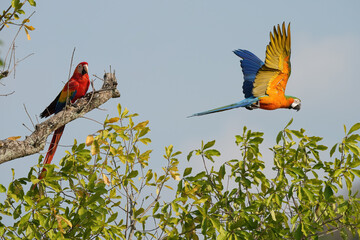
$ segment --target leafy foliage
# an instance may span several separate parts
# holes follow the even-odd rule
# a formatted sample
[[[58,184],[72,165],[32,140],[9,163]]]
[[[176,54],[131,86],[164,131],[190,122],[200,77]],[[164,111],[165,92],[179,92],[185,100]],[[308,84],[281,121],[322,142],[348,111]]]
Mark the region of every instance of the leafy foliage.
[[[194,152],[203,160],[205,170],[193,176],[188,175],[189,169],[185,170],[183,180],[178,184],[177,197],[171,204],[177,206],[173,209],[178,217],[165,227],[170,238],[179,239],[199,239],[198,235],[203,235],[207,239],[317,239],[321,236],[340,230],[342,238],[347,239],[348,235],[347,230],[354,234],[360,234],[360,203],[356,193],[352,193],[352,186],[355,176],[360,177],[359,170],[355,168],[360,165],[358,144],[360,140],[360,136],[352,133],[360,128],[360,124],[355,124],[349,131],[341,143],[335,145],[329,154],[333,156],[337,150],[338,156],[332,161],[321,161],[320,152],[325,151],[327,147],[318,143],[323,139],[315,136],[307,136],[304,129],[296,130],[288,129],[292,119],[284,130],[278,133],[277,144],[271,150],[274,155],[274,165],[273,169],[277,174],[274,179],[267,179],[263,172],[265,165],[261,158],[259,147],[263,140],[261,132],[253,132],[244,127],[242,135],[237,135],[235,142],[240,149],[241,158],[228,161],[220,166],[218,170],[212,168],[209,172],[207,165],[209,161],[213,162],[213,156],[219,156],[219,151],[207,149],[214,145],[214,141],[207,143]],[[347,198],[337,193],[342,188],[345,181],[348,192]],[[192,152],[188,155],[188,160],[192,158]]]
[[[178,179],[177,166],[179,161],[174,157],[181,152],[173,152],[173,146],[167,147],[165,157],[167,164],[163,169],[163,173],[156,173],[147,168],[151,150],[141,151],[141,147],[152,141],[146,136],[149,131],[148,121],[142,122],[135,125],[132,119],[138,114],[129,114],[126,108],[122,111],[121,106],[118,104],[119,116],[105,120],[103,129],[98,131],[95,135],[87,137],[88,150],[85,143],[78,144],[76,140],[74,146],[60,162],[60,169],[54,165],[46,165],[46,176],[40,180],[30,172],[28,177],[15,180],[9,185],[6,201],[0,205],[1,213],[12,217],[14,221],[13,226],[0,225],[0,236],[7,239],[45,239],[129,239],[133,237],[141,238],[146,235],[157,238],[157,231],[146,232],[146,222],[156,218],[151,215],[160,207],[159,199],[170,178]],[[25,185],[30,182],[37,185],[25,193]],[[0,191],[5,192],[5,188],[1,186]],[[41,156],[39,162],[43,160]],[[43,167],[40,163],[39,168]]]
[[[34,7],[36,6],[36,2],[33,0],[25,0],[21,2],[20,0],[11,0],[11,4],[5,11],[4,9],[1,15],[0,13],[0,32],[5,26],[9,27],[9,25],[24,26],[24,29],[29,40],[30,39],[29,32],[34,30],[34,27],[27,25],[30,21],[29,17],[25,18],[26,19],[21,20],[21,15],[25,15],[24,6],[27,4]]]
[[[190,167],[185,168],[181,177],[178,168],[179,162],[177,158],[181,153],[173,150],[173,146],[166,147],[164,157],[166,163],[160,174],[148,167],[151,150],[146,150],[147,144],[151,142],[147,135],[150,130],[146,121],[135,124],[133,120],[138,114],[130,114],[118,104],[118,116],[105,120],[104,127],[95,134],[87,136],[86,143],[79,144],[75,141],[74,146],[60,162],[60,168],[54,165],[46,165],[47,170],[45,178],[39,180],[32,169],[27,178],[13,179],[7,189],[0,184],[0,192],[6,193],[7,198],[0,206],[1,217],[13,220],[13,224],[0,223],[0,236],[5,239],[201,239],[315,239],[339,230],[343,239],[347,239],[349,233],[359,234],[360,221],[359,217],[360,206],[357,194],[352,192],[352,185],[356,176],[360,178],[360,172],[357,168],[360,164],[358,144],[360,140],[360,135],[356,133],[360,128],[360,122],[346,131],[343,140],[330,149],[330,157],[328,161],[320,160],[328,148],[320,143],[323,138],[305,135],[305,130],[289,130],[292,120],[277,136],[276,145],[272,147],[275,177],[271,179],[264,174],[265,167],[259,147],[263,141],[263,133],[251,131],[244,127],[242,134],[235,136],[235,143],[240,150],[239,159],[232,159],[222,164],[217,168],[211,166],[221,154],[214,148],[215,142],[202,143],[199,149],[191,151],[187,157],[188,161],[201,161],[204,167],[203,171],[198,172]],[[166,187],[175,195],[169,200],[160,198],[166,194]],[[28,183],[36,184],[35,188],[25,191]],[[339,193],[340,189],[348,190],[346,198]],[[172,190],[172,178],[177,184],[177,190]]]
[[[20,32],[21,29],[24,29],[25,32],[28,40],[31,40],[29,32],[35,30],[34,26],[29,25],[31,15],[22,19],[21,16],[26,14],[24,10],[25,6],[29,5],[35,8],[36,4],[35,0],[26,0],[22,1],[18,0],[11,0],[11,3],[10,3],[8,8],[3,10],[0,14],[0,31],[2,31],[6,25],[7,28],[11,25],[18,27]],[[8,68],[6,71],[0,71],[0,80],[3,78],[7,77],[9,74]],[[0,60],[0,67],[4,65],[4,61],[1,57]],[[12,55],[14,50],[12,50],[11,55]],[[1,45],[1,40],[0,43]],[[10,46],[13,47],[15,46]]]

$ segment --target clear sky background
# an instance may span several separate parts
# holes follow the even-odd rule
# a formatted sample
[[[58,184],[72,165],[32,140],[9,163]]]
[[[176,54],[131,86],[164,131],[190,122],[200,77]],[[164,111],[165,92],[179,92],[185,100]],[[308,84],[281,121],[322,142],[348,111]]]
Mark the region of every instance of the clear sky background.
[[[26,12],[36,11],[30,22],[37,29],[31,33],[31,41],[27,40],[23,31],[16,40],[16,58],[20,59],[31,53],[35,54],[19,64],[16,69],[16,77],[8,77],[3,82],[7,86],[0,86],[0,94],[15,91],[12,95],[0,98],[0,139],[12,136],[25,136],[31,134],[22,124],[32,127],[24,109],[23,103],[34,120],[57,95],[68,79],[69,65],[72,52],[76,46],[74,65],[82,61],[88,61],[90,74],[101,76],[111,66],[115,69],[121,98],[111,100],[101,107],[107,111],[95,110],[85,116],[102,122],[108,113],[111,117],[117,114],[116,105],[120,103],[131,111],[141,114],[136,121],[149,120],[151,131],[149,135],[153,142],[148,147],[154,150],[151,156],[151,167],[158,169],[166,163],[163,159],[164,147],[173,144],[175,149],[184,152],[180,157],[182,169],[188,166],[186,156],[190,150],[198,148],[202,141],[216,140],[216,147],[223,155],[216,160],[220,163],[239,156],[234,136],[242,133],[243,125],[255,131],[264,131],[263,155],[268,169],[273,165],[272,155],[268,148],[274,145],[277,133],[294,117],[293,129],[306,128],[307,134],[324,137],[323,145],[331,146],[343,138],[343,124],[350,126],[360,121],[359,79],[360,53],[360,1],[238,1],[191,0],[177,1],[79,1],[37,1],[37,8],[26,7]],[[240,48],[249,50],[264,60],[265,50],[273,25],[291,22],[292,50],[292,73],[288,83],[286,93],[302,99],[302,109],[298,112],[286,109],[273,111],[237,109],[195,118],[185,118],[191,114],[243,100],[242,87],[243,77],[238,58],[231,51]],[[87,119],[79,119],[67,125],[60,144],[72,146],[74,137],[83,142],[88,134],[96,132],[101,126]],[[17,178],[26,176],[31,166],[37,165],[39,154],[14,160],[0,166],[0,183],[7,186],[11,179],[11,168],[15,169]],[[0,39],[4,42],[0,49],[3,59],[15,34],[15,27],[0,32]],[[59,147],[53,162],[57,164],[67,148]],[[1,0],[0,9],[5,9],[10,1]],[[97,89],[101,87],[101,82],[96,79],[95,84]],[[324,160],[329,160],[328,152],[324,155]],[[197,166],[195,160],[190,166]]]

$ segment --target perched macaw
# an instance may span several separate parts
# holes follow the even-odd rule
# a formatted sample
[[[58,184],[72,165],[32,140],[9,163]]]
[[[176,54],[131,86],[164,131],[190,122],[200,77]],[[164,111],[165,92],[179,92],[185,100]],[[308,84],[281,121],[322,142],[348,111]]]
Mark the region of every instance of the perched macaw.
[[[285,95],[285,90],[287,82],[291,72],[290,56],[291,54],[291,46],[290,23],[286,31],[285,23],[282,23],[282,30],[279,25],[274,27],[273,33],[270,32],[270,43],[267,45],[265,63],[252,53],[246,50],[239,49],[234,51],[233,52],[242,59],[240,61],[244,77],[243,90],[245,97],[245,99],[239,102],[225,106],[202,112],[191,115],[190,117],[204,115],[240,107],[244,107],[250,110],[258,108],[269,110],[273,110],[281,108],[300,110],[301,104],[301,100],[295,97]]]
[[[72,76],[68,82],[67,82],[62,90],[59,94],[53,101],[40,115],[41,119],[57,113],[61,111],[65,107],[67,102],[75,103],[74,102],[85,95],[89,87],[90,82],[88,72],[88,62],[82,62],[77,65]],[[62,126],[55,131],[43,164],[50,164],[53,158],[57,148],[60,139],[64,130],[65,126]],[[39,179],[43,178],[43,174],[46,170],[44,167],[39,176]]]

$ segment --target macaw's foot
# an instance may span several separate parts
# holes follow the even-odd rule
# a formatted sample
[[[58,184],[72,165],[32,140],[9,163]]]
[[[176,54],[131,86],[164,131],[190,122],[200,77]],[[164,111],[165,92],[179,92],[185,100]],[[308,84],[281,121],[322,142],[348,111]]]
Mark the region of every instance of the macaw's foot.
[[[250,105],[245,107],[246,109],[251,110],[255,109],[260,108],[260,102],[258,101]]]

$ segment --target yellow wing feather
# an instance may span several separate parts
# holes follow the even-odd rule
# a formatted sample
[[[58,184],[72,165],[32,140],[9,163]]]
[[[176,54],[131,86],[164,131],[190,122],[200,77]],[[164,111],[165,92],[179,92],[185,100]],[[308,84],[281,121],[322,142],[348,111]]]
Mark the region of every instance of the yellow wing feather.
[[[280,29],[280,25],[274,26],[273,33],[270,32],[270,41],[266,49],[266,54],[265,63],[259,71],[256,76],[254,83],[252,92],[255,97],[260,97],[265,95],[280,94],[284,94],[286,86],[291,70],[290,60],[291,50],[291,44],[290,25],[289,23],[286,32],[285,22]]]

